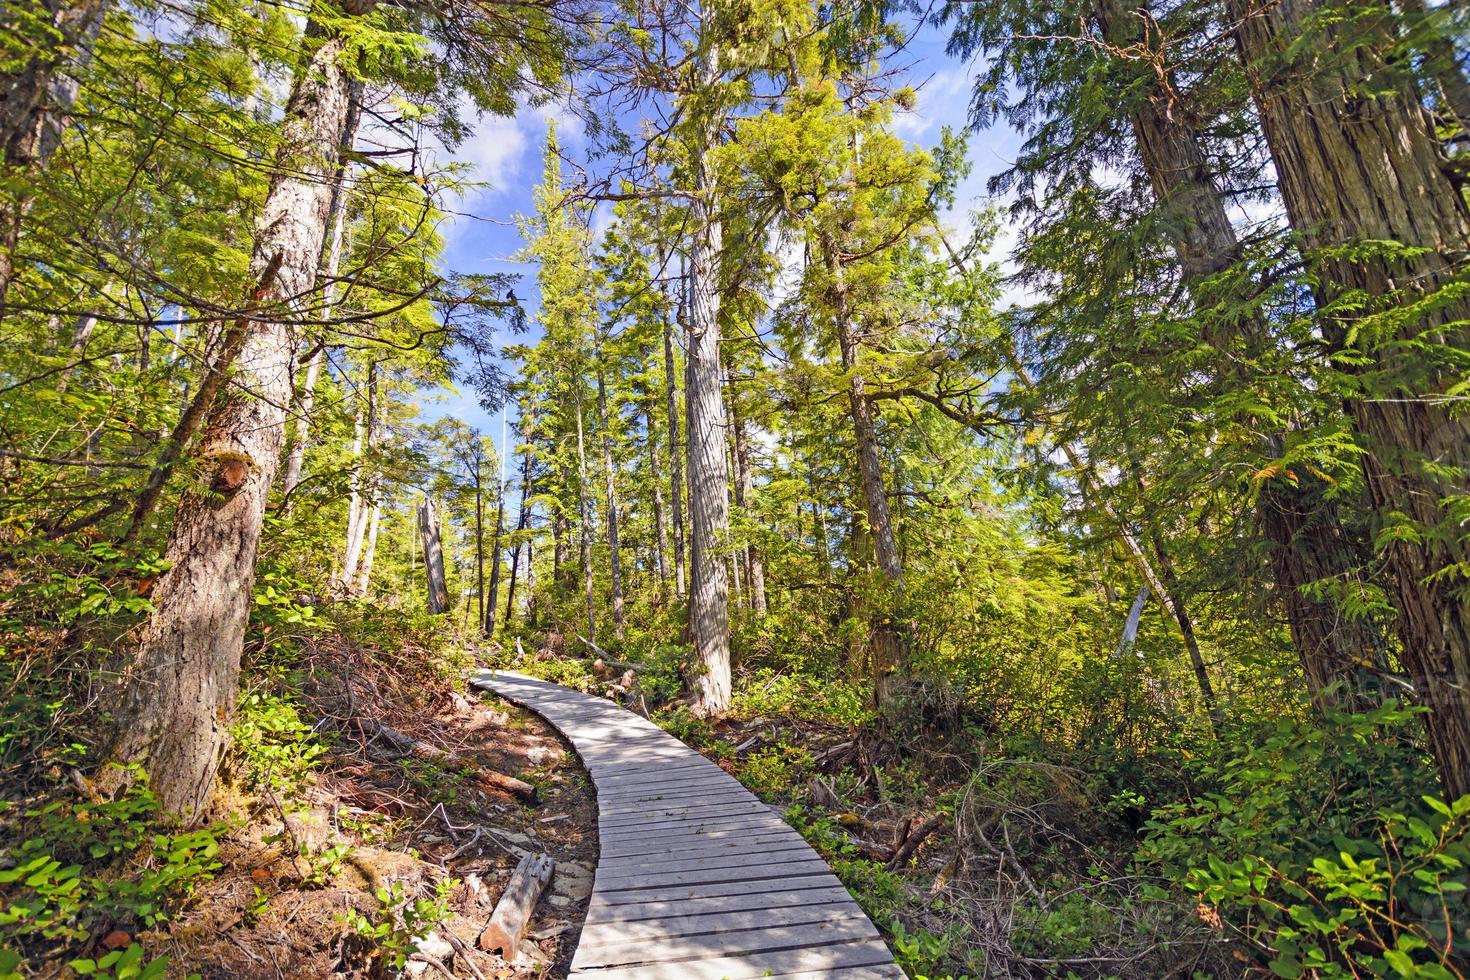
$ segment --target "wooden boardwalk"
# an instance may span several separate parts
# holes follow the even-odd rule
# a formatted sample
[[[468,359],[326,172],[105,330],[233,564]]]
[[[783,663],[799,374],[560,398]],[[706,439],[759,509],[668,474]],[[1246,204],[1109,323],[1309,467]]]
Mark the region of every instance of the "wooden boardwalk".
[[[600,857],[585,923],[569,975],[594,980],[737,980],[743,978],[886,980],[904,977],[872,923],[815,851],[775,813],[721,769],[650,722],[605,700],[514,673],[482,671],[472,677],[471,685],[496,693],[541,715],[568,739],[590,774],[598,796]]]

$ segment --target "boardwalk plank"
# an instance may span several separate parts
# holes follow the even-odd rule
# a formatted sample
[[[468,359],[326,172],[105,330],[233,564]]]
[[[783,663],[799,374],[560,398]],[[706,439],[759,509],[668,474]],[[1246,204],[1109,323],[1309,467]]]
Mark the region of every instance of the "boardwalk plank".
[[[738,931],[669,936],[655,943],[646,940],[600,945],[577,957],[578,966],[583,969],[601,969],[744,955],[804,946],[827,945],[845,941],[878,939],[878,932],[865,917],[833,918],[787,926],[775,925]]]
[[[737,980],[775,976],[789,980],[896,980],[903,976],[873,925],[817,854],[774,811],[746,791],[734,778],[648,721],[605,700],[515,674],[479,672],[470,681],[541,714],[566,737],[585,765],[598,795],[600,859],[571,976],[583,980]]]
[[[573,975],[593,980],[743,980],[749,978],[770,976],[775,970],[834,971],[831,975],[847,978],[849,968],[887,965],[893,960],[882,942],[873,940],[839,944],[826,944],[790,949],[768,951],[742,956],[731,956],[658,963],[649,963],[628,967],[582,970],[574,959]]]

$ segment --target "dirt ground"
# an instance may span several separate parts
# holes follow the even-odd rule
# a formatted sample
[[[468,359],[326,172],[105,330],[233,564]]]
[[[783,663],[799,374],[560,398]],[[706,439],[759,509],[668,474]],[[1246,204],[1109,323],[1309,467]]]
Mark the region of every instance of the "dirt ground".
[[[513,706],[450,695],[433,715],[412,719],[411,737],[450,751],[459,764],[445,767],[396,753],[370,738],[341,743],[302,802],[284,808],[273,797],[239,802],[250,819],[222,843],[222,872],[197,892],[187,909],[159,932],[142,936],[155,954],[169,955],[171,975],[213,978],[302,978],[388,975],[394,950],[407,951],[411,935],[417,948],[404,969],[405,975],[498,978],[565,976],[580,933],[597,858],[595,797],[585,773],[555,731],[533,715]],[[477,948],[477,940],[520,858],[533,851],[551,854],[556,868],[519,949],[504,956]],[[539,802],[532,806],[475,775],[482,770],[517,777],[538,787]],[[450,915],[435,924],[422,926],[414,917],[413,901],[445,898]]]

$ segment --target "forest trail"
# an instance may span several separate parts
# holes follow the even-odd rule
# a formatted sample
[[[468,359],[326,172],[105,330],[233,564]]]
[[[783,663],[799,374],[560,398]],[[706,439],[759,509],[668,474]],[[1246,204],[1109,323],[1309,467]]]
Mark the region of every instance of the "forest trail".
[[[797,978],[899,978],[903,976],[873,924],[816,852],[769,808],[724,771],[652,723],[605,700],[519,674],[479,670],[469,682],[534,711],[563,733],[581,758],[597,791],[600,854],[589,908],[570,976],[601,980],[774,977]]]

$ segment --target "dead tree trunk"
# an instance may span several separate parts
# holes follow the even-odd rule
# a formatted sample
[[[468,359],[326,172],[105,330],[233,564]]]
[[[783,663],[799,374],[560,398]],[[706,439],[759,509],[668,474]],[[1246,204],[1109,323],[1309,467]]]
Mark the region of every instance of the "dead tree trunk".
[[[425,495],[418,506],[418,523],[425,563],[427,588],[427,603],[429,612],[435,616],[450,612],[450,602],[448,593],[438,515],[431,498]]]
[[[211,409],[196,456],[202,478],[180,501],[164,558],[171,564],[154,589],[154,611],[127,679],[117,717],[126,720],[109,754],[115,762],[144,764],[163,809],[192,820],[199,816],[209,798],[235,707],[244,636],[266,503],[280,460],[296,345],[290,323],[278,316],[264,316],[237,324],[243,335],[232,394]],[[338,146],[348,110],[350,82],[342,64],[345,40],[308,24],[309,61],[297,78],[285,107],[274,177],[264,203],[252,252],[251,277],[266,290],[261,306],[275,309],[313,290],[323,241]],[[353,7],[360,15],[370,4]]]

